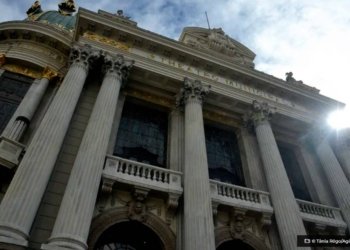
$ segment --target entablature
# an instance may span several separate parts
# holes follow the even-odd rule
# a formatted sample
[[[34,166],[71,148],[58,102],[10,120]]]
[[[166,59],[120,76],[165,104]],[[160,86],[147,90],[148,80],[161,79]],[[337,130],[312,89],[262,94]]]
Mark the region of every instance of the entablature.
[[[260,92],[264,92],[282,98],[287,98],[302,106],[304,106],[313,113],[326,113],[342,104],[327,97],[320,95],[318,91],[304,84],[292,84],[259,71],[230,62],[218,56],[212,55],[191,47],[182,43],[134,26],[125,24],[108,19],[104,16],[84,9],[80,9],[77,28],[80,31],[75,34],[75,41],[79,40],[83,37],[103,43],[114,48],[124,50],[131,54],[138,54],[159,63],[167,64],[175,68],[185,71],[225,85],[240,85],[246,89],[253,88]]]

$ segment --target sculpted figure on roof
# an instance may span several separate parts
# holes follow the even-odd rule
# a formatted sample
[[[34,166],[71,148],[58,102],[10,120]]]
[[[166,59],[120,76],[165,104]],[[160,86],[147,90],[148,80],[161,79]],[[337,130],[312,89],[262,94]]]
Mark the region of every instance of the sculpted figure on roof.
[[[26,13],[29,16],[27,17],[31,17],[32,16],[43,12],[41,8],[40,2],[39,1],[35,1],[32,6],[28,9]]]
[[[72,15],[76,10],[74,0],[66,0],[62,1],[58,6],[59,8],[59,12],[64,15]]]

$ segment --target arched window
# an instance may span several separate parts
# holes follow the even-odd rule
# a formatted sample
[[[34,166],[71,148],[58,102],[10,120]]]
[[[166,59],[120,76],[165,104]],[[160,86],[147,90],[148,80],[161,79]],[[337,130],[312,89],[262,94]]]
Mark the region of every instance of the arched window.
[[[116,224],[106,230],[100,237],[94,247],[94,250],[163,250],[164,248],[161,241],[157,235],[149,228],[141,223],[136,221],[129,221]]]
[[[18,106],[28,90],[30,86],[34,79],[28,77],[9,72],[5,71],[0,77],[0,134],[2,133]]]

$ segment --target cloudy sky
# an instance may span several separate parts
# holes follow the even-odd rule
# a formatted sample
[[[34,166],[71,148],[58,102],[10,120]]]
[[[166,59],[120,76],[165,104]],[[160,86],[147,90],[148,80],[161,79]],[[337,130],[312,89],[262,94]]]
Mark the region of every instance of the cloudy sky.
[[[228,35],[244,44],[256,53],[255,65],[257,69],[273,75],[279,78],[285,78],[285,72],[292,71],[296,79],[320,89],[322,94],[341,101],[350,105],[350,86],[349,77],[346,72],[350,72],[350,13],[350,0],[214,0],[154,0],[150,1],[142,0],[76,0],[76,5],[95,11],[99,9],[115,12],[119,9],[123,9],[125,14],[137,21],[139,26],[177,40],[180,35],[182,28],[186,26],[195,26],[208,27],[204,12],[207,11],[211,27],[221,27]],[[0,0],[0,22],[5,21],[25,18],[25,11],[35,1],[27,0]],[[41,0],[43,9],[57,9],[57,4],[61,0]]]

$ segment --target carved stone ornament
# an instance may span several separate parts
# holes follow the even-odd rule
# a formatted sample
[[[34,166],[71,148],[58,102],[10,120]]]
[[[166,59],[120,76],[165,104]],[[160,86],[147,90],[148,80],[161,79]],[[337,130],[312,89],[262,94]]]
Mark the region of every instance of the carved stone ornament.
[[[42,78],[45,78],[49,80],[53,79],[53,78],[58,76],[58,73],[52,69],[48,67],[45,67],[42,73]]]
[[[106,54],[104,61],[104,71],[106,75],[109,74],[115,74],[119,77],[123,84],[124,84],[128,77],[131,69],[134,63],[134,61],[126,61],[122,55],[118,55],[114,57],[107,55]]]
[[[81,66],[87,71],[93,62],[97,60],[101,55],[101,54],[102,53],[92,49],[91,46],[86,45],[84,46],[79,46],[75,45],[71,50],[69,60],[71,64],[79,65]]]
[[[245,224],[247,221],[247,219],[245,215],[247,211],[238,209],[231,212],[231,216],[230,225],[232,238],[241,239],[243,239],[245,236]]]
[[[5,54],[0,54],[0,67],[2,67],[6,62],[6,58]]]
[[[174,217],[178,206],[178,202],[180,195],[178,194],[169,194],[167,202],[167,213],[166,220],[167,224],[171,224],[171,222]]]
[[[147,209],[145,203],[149,190],[147,189],[136,188],[133,195],[133,199],[129,202],[128,207],[128,216],[130,220],[136,220],[141,222],[145,222],[147,219]]]
[[[202,82],[198,80],[192,80],[186,77],[184,80],[184,86],[180,91],[179,95],[177,99],[177,106],[182,106],[186,104],[189,100],[193,100],[198,101],[201,105],[206,95],[208,94],[211,87],[210,85],[206,85],[202,84]]]
[[[255,100],[254,99],[252,106],[252,110],[249,116],[251,121],[253,122],[255,126],[262,122],[270,120],[272,116],[275,111],[273,108],[269,107],[268,103],[264,102],[259,102]]]

